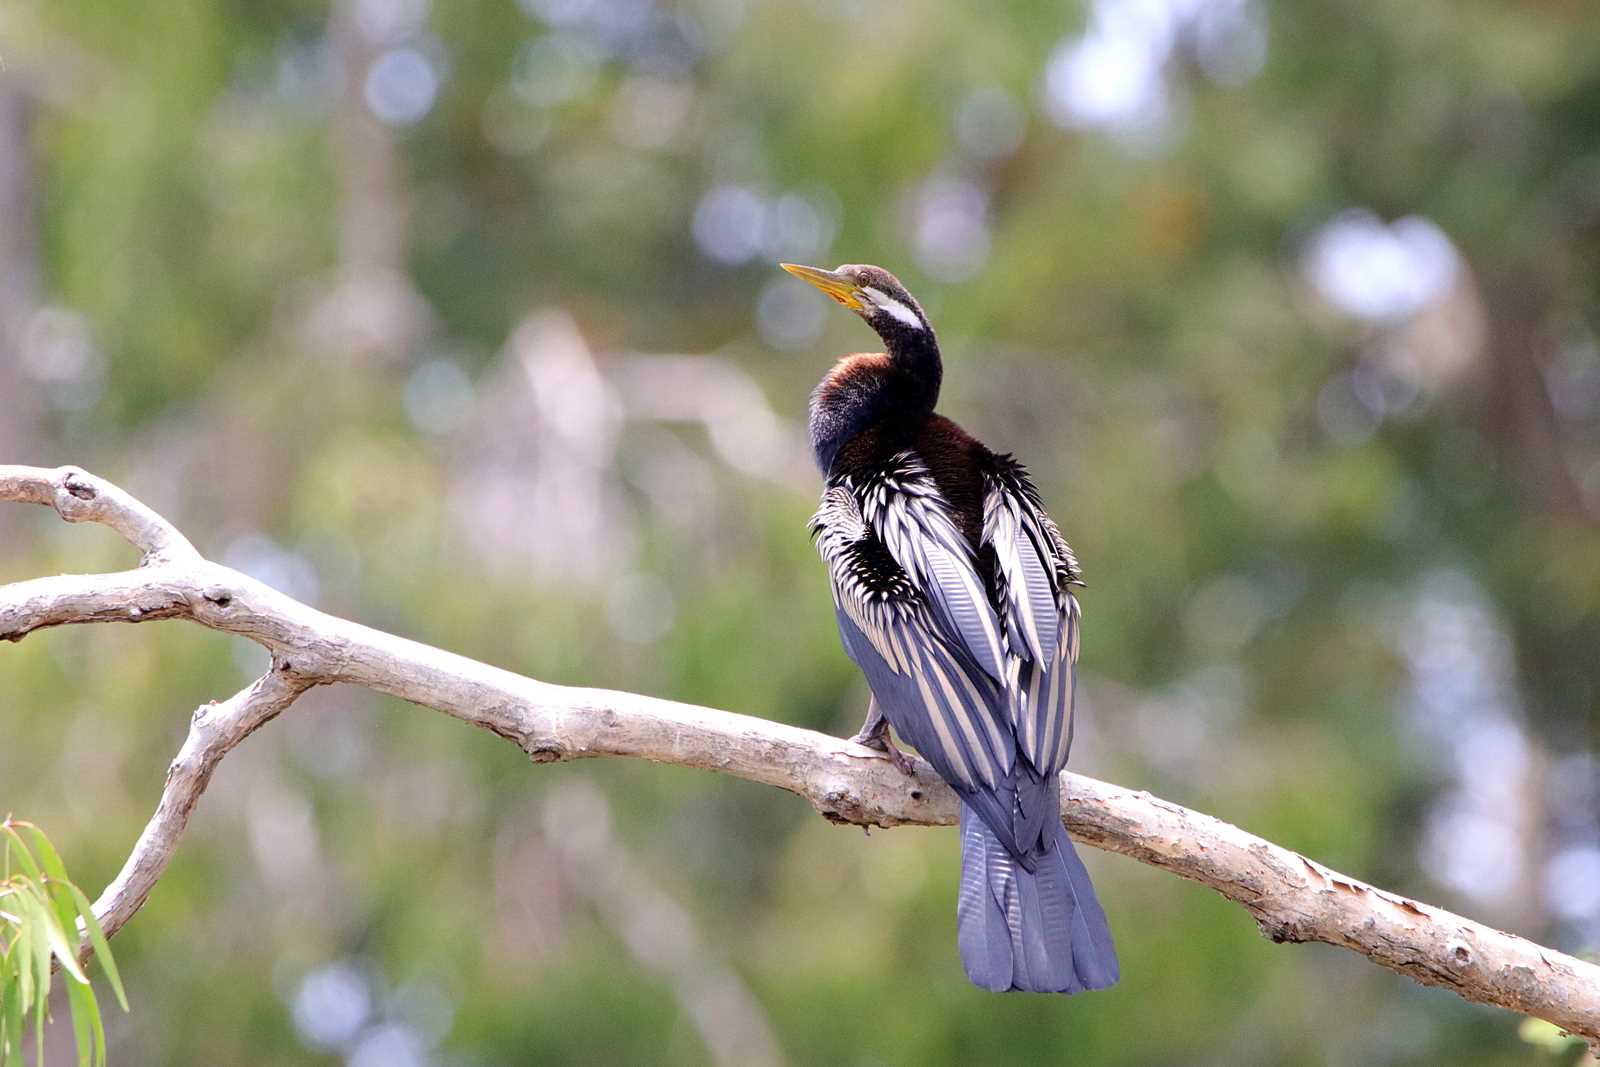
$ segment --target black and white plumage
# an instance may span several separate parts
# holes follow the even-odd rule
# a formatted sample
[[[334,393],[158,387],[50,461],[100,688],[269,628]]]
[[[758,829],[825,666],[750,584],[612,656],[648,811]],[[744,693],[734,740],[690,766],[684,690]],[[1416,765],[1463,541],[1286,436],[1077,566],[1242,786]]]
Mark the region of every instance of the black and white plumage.
[[[996,454],[933,411],[942,372],[936,338],[920,307],[889,273],[874,267],[844,267],[832,272],[786,266],[868,320],[885,340],[885,353],[846,357],[812,395],[812,442],[828,482],[811,528],[830,575],[842,642],[869,682],[875,705],[861,739],[889,744],[879,715],[924,756],[960,796],[963,867],[958,906],[958,944],[969,978],[985,989],[1070,992],[1107,987],[1118,979],[1118,965],[1104,913],[1060,820],[1059,776],[1070,752],[1080,611],[1071,587],[1081,584],[1078,565],[1021,464]]]

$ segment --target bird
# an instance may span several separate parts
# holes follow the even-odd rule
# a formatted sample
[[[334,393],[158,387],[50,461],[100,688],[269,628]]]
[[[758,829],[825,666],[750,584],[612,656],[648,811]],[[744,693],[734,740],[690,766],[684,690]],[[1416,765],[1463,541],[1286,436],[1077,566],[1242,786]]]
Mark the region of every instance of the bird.
[[[867,680],[871,695],[866,720],[853,740],[880,751],[907,773],[913,764],[895,744],[890,729],[925,758],[960,798],[961,876],[957,904],[957,946],[967,975],[975,986],[992,991],[1075,993],[1115,985],[1121,972],[1107,918],[1061,820],[1059,781],[1071,747],[1081,611],[1073,589],[1083,584],[1080,566],[1025,468],[1012,455],[995,453],[936,410],[943,375],[940,346],[925,311],[893,274],[877,266],[849,264],[831,270],[783,262],[784,268],[859,316],[880,336],[883,351],[846,355],[830,369],[809,397],[809,442],[826,484],[809,528],[829,573],[842,645]]]

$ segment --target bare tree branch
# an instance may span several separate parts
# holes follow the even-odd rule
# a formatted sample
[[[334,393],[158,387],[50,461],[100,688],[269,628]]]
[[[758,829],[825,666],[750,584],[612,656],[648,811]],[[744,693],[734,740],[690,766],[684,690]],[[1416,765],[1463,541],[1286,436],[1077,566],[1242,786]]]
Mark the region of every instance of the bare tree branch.
[[[199,561],[199,554],[185,537],[164,518],[118,487],[73,467],[51,469],[0,465],[0,499],[53,506],[64,520],[72,523],[93,522],[108,526],[141,552],[143,565],[179,561]]]
[[[277,715],[313,684],[276,659],[268,673],[225,702],[201,704],[194,712],[185,742],[169,768],[158,806],[120,872],[95,902],[94,911],[108,936],[116,932],[137,912],[172,860],[193,810],[221,758],[258,727]],[[80,954],[86,959],[90,950],[86,943]]]
[[[273,670],[227,703],[202,706],[169,776],[160,805],[118,878],[95,905],[108,933],[126,924],[161,876],[212,769],[227,751],[312,685],[345,682],[395,696],[490,730],[520,746],[536,763],[619,755],[712,770],[790,790],[835,822],[874,826],[954,823],[956,798],[924,763],[910,779],[899,774],[877,753],[842,740],[767,720],[628,693],[551,685],[319,612],[229,568],[205,561],[169,523],[111,484],[77,470],[0,466],[0,499],[50,504],[70,521],[103,521],[145,553],[145,566],[118,574],[43,578],[0,587],[0,638],[18,640],[43,626],[179,617],[255,640],[274,654]],[[1600,1046],[1600,966],[1360,882],[1226,823],[1148,795],[1081,776],[1066,775],[1063,813],[1073,837],[1209,886],[1249,910],[1266,936],[1276,941],[1320,941],[1350,949],[1418,982],[1448,988],[1466,999],[1535,1015]]]

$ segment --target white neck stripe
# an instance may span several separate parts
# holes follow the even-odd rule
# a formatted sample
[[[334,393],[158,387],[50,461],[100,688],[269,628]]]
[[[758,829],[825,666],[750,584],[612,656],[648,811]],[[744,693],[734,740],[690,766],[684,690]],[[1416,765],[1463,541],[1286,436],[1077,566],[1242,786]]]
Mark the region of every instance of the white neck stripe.
[[[904,325],[920,330],[925,329],[923,322],[913,309],[873,287],[867,287],[862,290],[876,306]]]

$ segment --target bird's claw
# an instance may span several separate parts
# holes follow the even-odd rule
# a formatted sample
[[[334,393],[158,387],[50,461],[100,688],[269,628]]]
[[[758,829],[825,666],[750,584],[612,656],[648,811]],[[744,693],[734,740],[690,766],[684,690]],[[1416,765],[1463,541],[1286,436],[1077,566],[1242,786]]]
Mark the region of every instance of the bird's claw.
[[[894,743],[886,729],[874,730],[864,729],[849,740],[854,743],[883,753],[897,770],[908,777],[915,776],[914,762]]]

